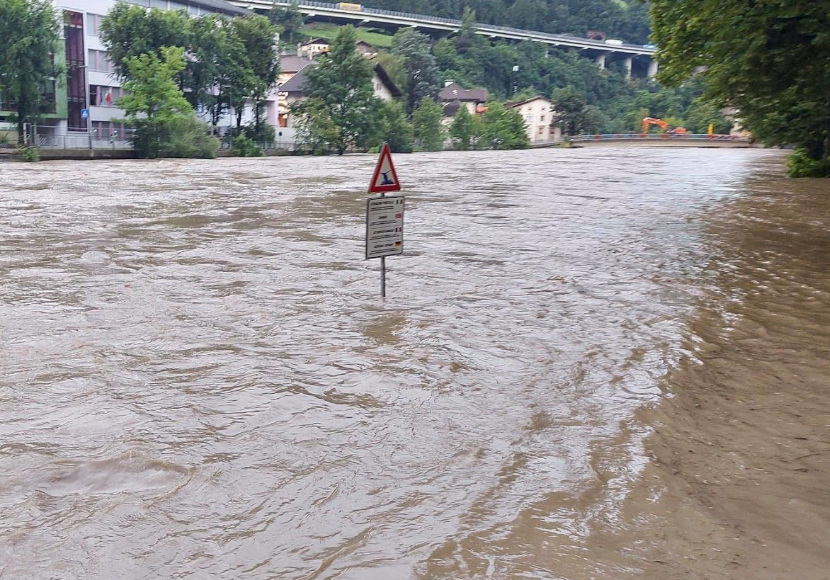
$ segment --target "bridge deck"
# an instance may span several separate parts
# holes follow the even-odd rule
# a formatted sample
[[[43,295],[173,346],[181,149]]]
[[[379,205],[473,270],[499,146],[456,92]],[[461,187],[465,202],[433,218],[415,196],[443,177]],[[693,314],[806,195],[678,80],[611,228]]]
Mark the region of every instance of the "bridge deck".
[[[416,26],[423,29],[439,31],[459,31],[462,24],[460,20],[363,7],[359,10],[340,9],[338,4],[307,0],[297,3],[298,8],[304,15],[321,16],[352,21],[388,23],[403,26]],[[555,34],[482,24],[476,24],[477,33],[485,36],[517,40],[529,40],[556,46],[570,47],[600,53],[616,53],[631,56],[641,56],[652,57],[657,50],[653,47],[628,43],[614,44],[563,34]],[[245,8],[266,10],[276,6],[287,7],[293,3],[289,1],[277,0],[229,0],[231,4]]]
[[[577,135],[567,139],[575,147],[613,145],[621,145],[638,147],[691,147],[714,148],[747,148],[755,146],[752,138],[729,135],[690,134],[682,135],[659,134],[603,134],[599,135]]]

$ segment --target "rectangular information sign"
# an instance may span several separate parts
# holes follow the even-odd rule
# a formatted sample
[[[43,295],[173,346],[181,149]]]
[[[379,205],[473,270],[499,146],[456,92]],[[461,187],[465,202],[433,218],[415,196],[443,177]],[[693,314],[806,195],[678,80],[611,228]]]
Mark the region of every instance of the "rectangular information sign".
[[[365,252],[366,259],[383,257],[393,255],[399,255],[403,253],[403,236],[404,196],[389,196],[367,199],[366,241]]]

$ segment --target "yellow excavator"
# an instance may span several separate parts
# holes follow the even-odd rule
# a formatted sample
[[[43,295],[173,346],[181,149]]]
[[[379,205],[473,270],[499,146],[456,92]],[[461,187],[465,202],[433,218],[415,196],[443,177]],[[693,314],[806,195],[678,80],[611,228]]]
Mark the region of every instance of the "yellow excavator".
[[[687,130],[682,127],[675,127],[669,124],[665,121],[657,118],[645,117],[643,120],[642,131],[642,135],[646,135],[651,125],[659,126],[664,133],[679,135],[683,135],[687,134]]]

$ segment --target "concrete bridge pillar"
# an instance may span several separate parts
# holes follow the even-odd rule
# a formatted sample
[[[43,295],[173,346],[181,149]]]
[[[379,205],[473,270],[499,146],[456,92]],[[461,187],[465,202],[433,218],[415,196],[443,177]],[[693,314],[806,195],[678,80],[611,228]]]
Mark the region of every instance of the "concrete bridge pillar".
[[[658,62],[654,59],[649,60],[647,75],[650,80],[655,77],[658,71]]]
[[[633,56],[629,56],[624,59],[623,63],[625,72],[626,79],[630,80],[632,76],[633,60]]]
[[[606,59],[607,55],[608,54],[604,53],[599,55],[595,58],[595,60],[601,70],[604,70],[606,67]]]

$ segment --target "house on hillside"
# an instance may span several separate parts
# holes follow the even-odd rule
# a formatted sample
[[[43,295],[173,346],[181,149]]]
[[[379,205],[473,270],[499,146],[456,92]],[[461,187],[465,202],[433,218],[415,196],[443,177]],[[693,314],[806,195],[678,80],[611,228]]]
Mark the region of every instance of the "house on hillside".
[[[359,40],[356,45],[356,49],[358,53],[368,58],[376,56],[378,52],[372,45],[363,40]]]
[[[309,67],[307,65],[278,88],[281,101],[285,103],[286,109],[286,115],[284,119],[280,118],[280,127],[293,127],[290,111],[290,106],[303,101],[307,98],[303,87]],[[374,74],[372,80],[374,95],[385,102],[402,96],[402,92],[391,79],[383,67],[379,64],[375,64],[373,68]],[[311,66],[317,66],[313,62]]]
[[[280,55],[280,73],[278,83],[280,86],[286,82],[296,74],[307,66],[314,64],[314,61],[308,58],[302,56],[289,54]]]
[[[553,103],[548,99],[542,96],[536,96],[522,101],[505,103],[505,107],[517,110],[525,121],[528,136],[531,144],[537,144],[562,141],[561,128],[553,124],[554,116],[554,110]]]
[[[297,55],[306,58],[312,59],[319,55],[330,51],[330,45],[329,41],[323,38],[314,38],[297,45]]]
[[[452,81],[447,81],[444,88],[440,91],[438,97],[443,106],[444,116],[443,123],[447,124],[451,123],[452,119],[461,107],[465,107],[471,115],[483,113],[486,109],[487,92],[484,88],[472,89],[465,89],[458,84]]]
[[[280,55],[280,73],[278,82],[277,97],[278,116],[277,125],[282,128],[288,127],[288,117],[290,112],[291,98],[291,92],[285,91],[284,86],[293,78],[309,65],[313,65],[314,61],[308,58],[296,55]],[[301,85],[302,79],[293,85]],[[293,86],[289,85],[289,90]]]
[[[375,64],[373,68],[374,74],[372,81],[375,96],[382,100],[387,101],[403,96],[403,93],[392,80],[384,68],[379,64]]]

